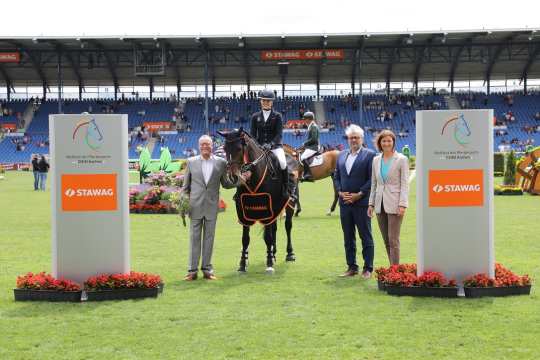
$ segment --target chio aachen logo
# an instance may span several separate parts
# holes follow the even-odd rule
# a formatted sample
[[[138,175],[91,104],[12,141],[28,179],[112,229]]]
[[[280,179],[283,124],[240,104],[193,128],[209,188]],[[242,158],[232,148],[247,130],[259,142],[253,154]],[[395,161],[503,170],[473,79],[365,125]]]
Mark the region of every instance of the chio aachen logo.
[[[447,129],[453,128],[453,136],[456,142],[460,145],[464,147],[470,143],[471,132],[470,127],[468,123],[465,119],[463,113],[458,116],[454,116],[447,120],[444,125],[441,131],[441,136],[445,134],[445,131],[448,132]],[[453,127],[448,126],[453,123]]]
[[[99,149],[103,143],[104,138],[102,133],[100,129],[97,124],[95,119],[88,121],[82,121],[77,124],[73,133],[72,137],[74,142],[78,133],[82,131],[86,143],[88,147],[95,151]]]

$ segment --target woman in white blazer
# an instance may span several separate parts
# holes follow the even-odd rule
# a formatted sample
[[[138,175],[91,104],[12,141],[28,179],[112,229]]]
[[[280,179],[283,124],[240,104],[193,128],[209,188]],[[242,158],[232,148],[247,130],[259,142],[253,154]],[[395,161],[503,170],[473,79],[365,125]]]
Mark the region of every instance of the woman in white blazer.
[[[400,256],[400,231],[401,225],[408,203],[409,185],[408,187],[409,169],[408,158],[395,150],[396,139],[395,134],[389,130],[382,130],[376,138],[376,146],[380,153],[373,159],[372,170],[371,190],[369,199],[368,216],[373,217],[375,212],[377,216],[378,223],[385,245],[389,260],[391,265],[399,264]]]

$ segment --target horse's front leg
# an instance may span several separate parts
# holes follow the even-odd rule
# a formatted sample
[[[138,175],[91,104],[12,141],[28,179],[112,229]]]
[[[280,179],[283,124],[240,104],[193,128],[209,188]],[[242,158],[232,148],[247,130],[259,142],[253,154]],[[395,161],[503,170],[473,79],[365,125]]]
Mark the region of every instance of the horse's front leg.
[[[238,271],[243,273],[247,272],[248,260],[248,250],[250,242],[250,230],[249,226],[243,226],[242,241],[242,251]]]
[[[287,238],[287,250],[286,261],[295,261],[296,259],[293,249],[292,244],[291,234],[292,228],[292,221],[294,210],[290,208],[287,208],[286,211],[285,226]]]
[[[275,238],[273,232],[273,226],[276,223],[269,225],[264,226],[264,240],[267,248],[267,252],[266,273],[269,274],[273,274],[275,270],[274,269],[274,256],[275,242]]]

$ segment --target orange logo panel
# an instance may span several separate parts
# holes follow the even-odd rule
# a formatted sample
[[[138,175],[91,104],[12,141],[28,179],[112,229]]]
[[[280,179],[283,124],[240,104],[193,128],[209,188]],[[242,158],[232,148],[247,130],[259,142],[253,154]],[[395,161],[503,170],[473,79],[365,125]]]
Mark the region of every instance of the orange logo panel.
[[[117,189],[116,184],[117,174],[67,174],[61,176],[62,206],[62,211],[112,211],[117,210]]]
[[[484,195],[483,182],[483,170],[479,169],[469,169],[465,170],[429,170],[429,207],[450,207],[483,206]]]

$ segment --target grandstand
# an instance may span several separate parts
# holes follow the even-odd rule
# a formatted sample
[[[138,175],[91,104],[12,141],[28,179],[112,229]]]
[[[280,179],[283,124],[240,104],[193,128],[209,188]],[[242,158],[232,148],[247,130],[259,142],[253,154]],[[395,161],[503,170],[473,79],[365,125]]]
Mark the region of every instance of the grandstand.
[[[398,136],[398,148],[408,145],[415,154],[415,110],[432,109],[493,108],[496,119],[494,150],[524,150],[527,145],[540,143],[540,97],[537,92],[540,81],[540,66],[536,60],[540,54],[540,42],[527,29],[514,31],[365,34],[231,37],[111,38],[36,38],[0,39],[0,52],[17,52],[20,59],[17,63],[0,63],[0,101],[2,108],[0,119],[0,163],[28,163],[32,154],[48,154],[48,115],[58,113],[119,113],[128,115],[130,136],[129,158],[136,159],[141,146],[149,145],[153,158],[158,158],[162,147],[169,147],[174,159],[189,156],[197,146],[197,138],[205,132],[215,136],[217,129],[248,127],[251,114],[259,109],[256,92],[265,87],[274,90],[278,98],[273,107],[283,114],[284,122],[300,119],[302,111],[313,110],[322,128],[321,143],[333,147],[344,145],[343,130],[350,123],[360,124],[366,131],[366,144],[372,148],[372,138],[380,129],[391,128]],[[141,57],[134,56],[134,49],[165,58],[159,70],[153,65],[133,67]],[[284,134],[284,141],[293,146],[299,146],[304,140],[302,132],[289,131]],[[144,132],[144,126],[153,122],[163,124],[164,132]],[[57,91],[59,83],[63,84],[61,93]],[[143,72],[152,67],[152,73]]]

